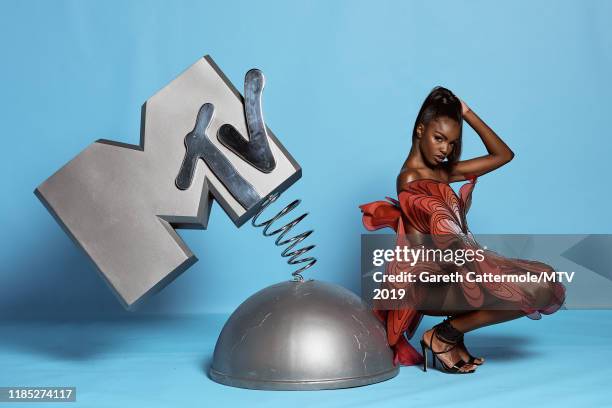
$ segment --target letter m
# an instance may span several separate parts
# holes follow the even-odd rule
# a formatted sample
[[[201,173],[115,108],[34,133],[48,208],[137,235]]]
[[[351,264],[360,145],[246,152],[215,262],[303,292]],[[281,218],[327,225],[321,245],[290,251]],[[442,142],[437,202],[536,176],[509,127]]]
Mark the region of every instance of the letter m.
[[[88,147],[40,185],[34,192],[68,234],[86,253],[125,306],[129,308],[149,294],[156,292],[198,260],[175,232],[175,228],[206,229],[213,196],[236,225],[240,226],[254,214],[268,195],[283,191],[300,178],[302,170],[263,122],[261,103],[263,76],[258,70],[249,71],[245,84],[245,100],[207,55],[146,101],[142,109],[140,145],[136,146],[101,139]]]

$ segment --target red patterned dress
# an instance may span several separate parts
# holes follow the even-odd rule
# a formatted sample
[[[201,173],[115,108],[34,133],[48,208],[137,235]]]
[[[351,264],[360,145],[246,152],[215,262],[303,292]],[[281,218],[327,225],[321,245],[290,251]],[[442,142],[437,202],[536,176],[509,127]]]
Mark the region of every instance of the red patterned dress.
[[[461,187],[458,196],[447,183],[429,179],[421,179],[410,182],[399,194],[398,200],[378,201],[359,206],[363,213],[363,224],[369,230],[375,230],[387,227],[393,228],[397,233],[397,245],[410,245],[404,232],[410,227],[422,234],[432,235],[438,248],[451,248],[480,249],[485,254],[483,262],[467,263],[464,268],[459,268],[458,273],[465,273],[471,270],[479,276],[486,273],[502,275],[517,274],[535,274],[552,272],[553,268],[541,262],[506,258],[492,251],[483,250],[474,239],[467,227],[466,218],[471,202],[472,191],[476,183],[475,177]],[[493,298],[497,301],[508,302],[509,307],[521,310],[531,318],[538,319],[541,314],[551,314],[560,308],[565,298],[565,289],[562,284],[554,282],[534,285],[535,289],[546,292],[547,305],[538,304],[531,287],[510,282],[492,282],[470,283],[464,279],[459,285],[466,302],[474,309],[483,306],[486,298]],[[422,318],[422,313],[414,308],[404,307],[390,310],[375,309],[375,313],[386,325],[389,345],[395,349],[395,362],[404,365],[420,364],[422,356],[408,343],[404,333],[411,339]],[[419,292],[424,286],[410,288],[408,283],[408,289],[413,291],[413,296],[425,296]],[[438,273],[443,273],[437,265],[430,263],[429,267],[438,268]]]

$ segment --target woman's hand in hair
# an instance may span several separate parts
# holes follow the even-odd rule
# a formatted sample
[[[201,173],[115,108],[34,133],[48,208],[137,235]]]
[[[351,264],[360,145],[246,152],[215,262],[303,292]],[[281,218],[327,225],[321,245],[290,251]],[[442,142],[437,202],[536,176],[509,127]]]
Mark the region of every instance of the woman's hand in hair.
[[[462,110],[462,114],[465,121],[471,126],[481,139],[488,153],[487,155],[471,159],[457,162],[451,166],[449,173],[449,178],[451,182],[465,180],[474,176],[480,176],[498,168],[509,162],[513,159],[514,155],[512,151],[494,131],[473,111],[461,100]]]

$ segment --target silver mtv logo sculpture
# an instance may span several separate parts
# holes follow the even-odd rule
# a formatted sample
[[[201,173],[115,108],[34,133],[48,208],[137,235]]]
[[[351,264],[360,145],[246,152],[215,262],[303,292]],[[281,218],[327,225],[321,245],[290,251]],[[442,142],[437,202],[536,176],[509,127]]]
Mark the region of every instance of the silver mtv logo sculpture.
[[[88,255],[125,306],[129,308],[149,294],[156,292],[197,261],[196,257],[175,232],[175,228],[206,229],[213,197],[236,225],[240,226],[255,214],[269,195],[282,192],[301,177],[301,168],[264,123],[261,102],[264,78],[259,70],[250,70],[245,77],[245,98],[241,96],[210,57],[206,55],[147,101],[142,108],[140,145],[136,146],[107,140],[97,140],[40,185],[34,192],[68,234]]]

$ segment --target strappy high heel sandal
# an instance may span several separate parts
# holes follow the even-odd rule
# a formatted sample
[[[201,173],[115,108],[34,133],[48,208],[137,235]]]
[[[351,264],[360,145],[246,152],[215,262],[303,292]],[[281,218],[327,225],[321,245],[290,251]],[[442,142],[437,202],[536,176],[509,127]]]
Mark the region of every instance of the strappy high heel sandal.
[[[464,343],[464,333],[460,333],[462,334],[458,340],[458,346],[463,347],[463,348],[466,352],[468,355],[468,359],[467,363],[470,364],[478,366],[484,364],[484,359],[481,357],[476,357],[471,354],[467,349],[467,348]],[[452,316],[448,316],[446,320],[450,320]],[[482,360],[481,362],[478,362],[477,359]]]
[[[427,372],[427,363],[428,357],[426,351],[430,349],[432,357],[432,367],[436,368],[436,361],[437,359],[440,363],[443,372],[454,374],[471,374],[476,370],[465,371],[461,371],[462,367],[470,363],[460,360],[452,366],[446,365],[443,361],[439,359],[438,355],[446,353],[455,348],[463,338],[463,334],[452,326],[447,318],[441,323],[435,326],[430,340],[429,345],[423,340],[420,340],[422,352],[424,358],[423,371]],[[434,335],[439,341],[452,346],[444,351],[437,352],[432,349]]]

